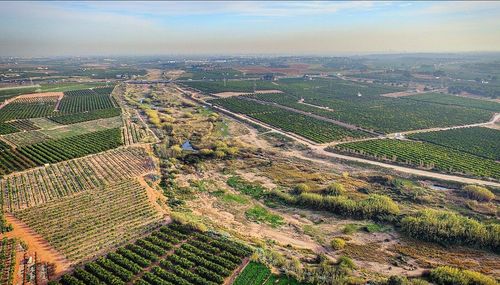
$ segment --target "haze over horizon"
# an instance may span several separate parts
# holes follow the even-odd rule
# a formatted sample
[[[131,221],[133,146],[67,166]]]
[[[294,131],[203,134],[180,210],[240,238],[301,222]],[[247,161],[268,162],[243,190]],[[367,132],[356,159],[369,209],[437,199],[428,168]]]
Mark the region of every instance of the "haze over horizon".
[[[296,2],[97,2],[3,2],[0,14],[0,20],[3,30],[0,34],[0,52],[2,56],[108,55],[213,54],[258,54],[317,55],[422,52],[457,52],[500,51],[500,2]]]

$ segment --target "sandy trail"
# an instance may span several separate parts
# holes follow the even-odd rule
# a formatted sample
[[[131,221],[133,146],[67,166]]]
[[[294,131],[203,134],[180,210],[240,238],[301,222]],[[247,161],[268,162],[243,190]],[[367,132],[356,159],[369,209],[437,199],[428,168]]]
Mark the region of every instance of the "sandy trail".
[[[45,262],[55,264],[55,274],[59,276],[71,268],[72,263],[56,250],[41,236],[35,232],[24,223],[16,218],[11,214],[5,212],[5,217],[8,223],[12,224],[14,229],[10,232],[4,234],[4,236],[12,238],[17,238],[25,242],[28,247],[28,251],[37,253],[37,257],[40,262]]]

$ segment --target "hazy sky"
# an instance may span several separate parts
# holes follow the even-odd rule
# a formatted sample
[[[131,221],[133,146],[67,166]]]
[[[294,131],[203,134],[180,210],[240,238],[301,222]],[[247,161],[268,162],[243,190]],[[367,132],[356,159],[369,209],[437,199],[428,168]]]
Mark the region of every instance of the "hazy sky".
[[[305,2],[247,2],[185,2],[55,2],[0,2],[0,56],[101,55],[197,54],[339,54],[409,52],[500,51],[500,2]]]

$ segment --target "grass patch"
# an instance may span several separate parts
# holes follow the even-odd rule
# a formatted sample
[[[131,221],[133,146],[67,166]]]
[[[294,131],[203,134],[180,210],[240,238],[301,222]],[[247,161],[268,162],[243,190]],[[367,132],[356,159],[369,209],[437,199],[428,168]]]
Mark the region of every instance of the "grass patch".
[[[247,204],[248,202],[248,198],[242,195],[226,193],[221,196],[221,200],[225,202],[232,203],[243,204]]]
[[[278,215],[274,214],[273,214],[266,209],[260,206],[254,206],[245,212],[246,217],[250,220],[255,222],[264,223],[276,228],[284,224],[284,221],[282,217]]]
[[[232,176],[227,180],[227,184],[231,187],[240,192],[246,195],[248,195],[256,199],[258,199],[262,198],[265,192],[265,188],[259,185],[245,181],[238,176]]]

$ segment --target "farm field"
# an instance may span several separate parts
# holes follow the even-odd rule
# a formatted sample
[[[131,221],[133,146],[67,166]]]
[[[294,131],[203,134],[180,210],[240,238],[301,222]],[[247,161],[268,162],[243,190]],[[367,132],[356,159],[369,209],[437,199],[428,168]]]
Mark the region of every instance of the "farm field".
[[[109,284],[176,284],[180,285],[199,284],[214,285],[223,283],[250,253],[250,249],[241,244],[216,235],[199,232],[177,224],[162,227],[146,237],[138,240],[132,244],[128,244],[92,262],[85,264],[82,269],[78,269],[71,275],[64,275],[59,282],[64,285],[75,284],[94,284],[102,282]]]
[[[0,180],[0,192],[5,210],[11,212],[41,204],[84,191],[96,189],[134,177],[146,174],[155,170],[155,164],[144,149],[139,147],[131,147],[109,151],[95,155],[73,160],[58,163],[9,175]]]
[[[122,126],[122,122],[121,117],[117,116],[115,117],[98,119],[90,121],[86,121],[57,127],[51,129],[41,130],[39,131],[43,133],[54,139],[61,139],[79,135],[83,135],[89,133],[108,130],[109,129],[119,128]]]
[[[299,98],[286,94],[257,94],[248,97],[263,101],[275,103],[328,118],[355,125],[366,129],[373,130],[384,133],[390,133],[410,130],[460,125],[482,122],[487,122],[494,113],[485,110],[455,106],[408,100],[404,98],[389,98],[385,97],[375,98],[353,98],[348,100],[332,98],[332,99],[319,95]],[[301,98],[306,105],[298,102]]]
[[[105,109],[114,108],[115,106],[111,98],[110,94],[114,87],[105,87],[103,88],[88,89],[71,91],[64,92],[64,95],[60,103],[59,110],[62,113],[79,113]]]
[[[487,159],[449,148],[425,142],[406,141],[391,139],[374,140],[339,144],[334,147],[329,149],[331,151],[364,156],[375,159],[427,169],[431,169],[449,173],[454,173],[472,176],[483,177],[490,177],[497,180],[500,179],[500,164],[491,159]]]
[[[422,94],[412,95],[404,98],[408,100],[413,100],[427,102],[435,103],[445,105],[450,105],[466,107],[471,108],[481,109],[496,112],[500,112],[500,103],[463,97],[458,96],[454,95],[441,94],[431,93]]]
[[[141,235],[159,226],[162,221],[162,216],[149,202],[145,188],[135,180],[130,180],[104,186],[101,188],[87,191],[50,202],[14,212],[15,216],[24,222],[39,234],[43,236],[49,243],[73,262],[79,262],[99,255],[120,243],[124,243]]]
[[[270,285],[274,284],[279,285],[298,285],[303,284],[291,278],[284,276],[272,274],[270,270],[266,266],[256,262],[251,261],[245,268],[238,276],[232,285]]]
[[[50,117],[49,119],[57,123],[66,125],[79,123],[87,121],[91,121],[99,119],[108,118],[118,116],[121,114],[121,110],[118,108],[110,108],[106,109],[95,110],[81,113],[76,113],[64,115]]]
[[[41,117],[45,117],[49,116],[53,114],[56,106],[57,99],[50,100],[37,102],[17,102],[15,101],[8,104],[0,110],[0,122],[9,121],[15,119],[24,119]]]
[[[7,141],[19,147],[25,146],[51,140],[51,137],[46,134],[42,132],[37,130],[36,130],[31,131],[19,132],[9,134],[2,136],[2,139]]]
[[[278,87],[272,83],[267,81],[253,80],[233,80],[224,82],[222,81],[205,82],[201,82],[193,81],[191,82],[187,81],[182,83],[188,86],[197,89],[203,92],[209,93],[232,92],[247,92],[251,93],[255,90],[266,90],[275,89]]]
[[[0,90],[0,103],[7,99],[20,95],[33,93],[40,92],[62,92],[74,90],[85,89],[97,87],[105,87],[110,84],[103,82],[86,82],[82,83],[76,82],[69,82],[67,83],[45,84],[41,84],[41,86],[33,87],[28,86],[21,88],[15,88]]]
[[[16,253],[16,246],[18,241],[4,237],[0,241],[0,284],[8,285],[12,284],[15,272],[14,272]]]
[[[4,151],[0,152],[0,174],[4,175],[12,172],[26,169],[38,165],[42,165],[48,163],[53,163],[79,157],[104,151],[121,146],[123,142],[120,128],[115,128],[78,135],[55,140],[50,140],[13,149],[8,149]]]
[[[428,128],[461,125],[488,121],[497,108],[491,104],[499,105],[498,103],[488,102],[448,95],[432,94],[415,95],[398,98],[389,98],[380,95],[388,93],[402,91],[402,88],[376,84],[352,82],[336,79],[316,79],[312,80],[294,79],[283,79],[276,82],[273,88],[286,92],[279,94],[255,94],[246,96],[258,100],[275,103],[328,118],[355,125],[370,130],[386,133]],[[420,97],[434,100],[412,100]],[[243,92],[253,92],[253,90],[244,90]],[[214,82],[205,82],[206,85]],[[230,91],[240,91],[235,89]]]
[[[276,127],[288,132],[292,132],[296,134],[318,143],[324,143],[336,140],[344,140],[350,138],[358,138],[371,136],[363,131],[349,129],[311,117],[275,107],[261,104],[251,101],[235,98],[225,98],[221,99],[210,100],[209,102],[218,105],[231,111],[237,112],[249,116],[265,123]]]
[[[473,127],[469,128],[464,128],[454,129],[436,132],[418,133],[410,135],[409,138],[423,141],[465,152],[475,155],[499,161],[500,159],[500,130],[482,127]]]

